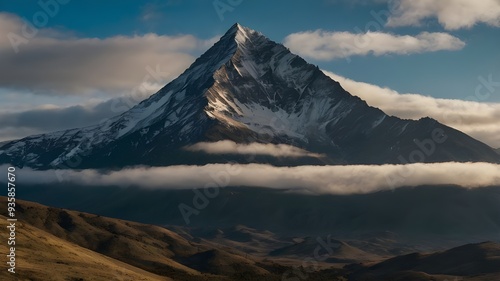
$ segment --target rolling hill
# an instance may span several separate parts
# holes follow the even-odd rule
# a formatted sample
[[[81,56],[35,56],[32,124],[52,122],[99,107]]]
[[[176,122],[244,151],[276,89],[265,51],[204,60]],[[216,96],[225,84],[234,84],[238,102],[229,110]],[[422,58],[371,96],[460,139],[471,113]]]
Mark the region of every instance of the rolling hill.
[[[324,260],[319,261],[316,269],[299,269],[306,259],[314,256],[317,240],[309,237],[297,238],[287,241],[272,233],[259,231],[243,226],[203,233],[185,228],[166,228],[51,207],[20,200],[17,206],[17,253],[16,276],[4,271],[0,273],[1,280],[73,280],[207,280],[281,280],[286,277],[292,278],[298,271],[312,280],[362,281],[381,280],[405,280],[409,281],[454,280],[478,281],[495,280],[500,277],[500,244],[492,242],[469,244],[447,250],[437,252],[405,254],[384,259],[372,253],[374,245],[381,245],[384,239],[372,241],[370,246],[367,240],[349,242],[333,239],[328,242],[336,245]],[[260,248],[252,254],[242,252],[242,244],[231,244],[228,240],[254,246],[243,246],[243,249]],[[7,225],[4,209],[0,215],[2,229]],[[267,253],[260,247],[259,243],[275,248]],[[3,230],[1,237],[5,242],[7,233]],[[0,196],[0,203],[5,204],[7,199]],[[335,265],[350,263],[342,269]],[[6,245],[2,244],[0,248],[7,253]],[[391,234],[380,234],[388,239]]]

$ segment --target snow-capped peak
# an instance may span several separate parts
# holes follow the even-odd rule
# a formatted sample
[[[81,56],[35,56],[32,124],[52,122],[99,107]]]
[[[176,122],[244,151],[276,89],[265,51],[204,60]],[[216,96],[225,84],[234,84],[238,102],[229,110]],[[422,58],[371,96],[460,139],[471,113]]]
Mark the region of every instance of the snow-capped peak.
[[[226,38],[236,43],[240,47],[249,48],[245,46],[248,44],[254,44],[260,41],[270,41],[263,34],[250,28],[243,26],[236,22],[226,33],[222,38],[222,40],[226,39]]]
[[[231,140],[237,142],[253,141],[292,144],[312,152],[325,153],[333,161],[344,163],[399,163],[398,156],[408,154],[415,149],[415,144],[406,140],[424,139],[430,136],[437,125],[457,137],[451,138],[434,154],[425,161],[467,161],[476,160],[498,162],[498,156],[487,146],[437,122],[403,120],[385,115],[381,110],[370,107],[363,101],[349,94],[337,83],[322,73],[316,66],[309,64],[280,44],[273,42],[257,31],[235,24],[206,52],[197,59],[186,71],[155,94],[121,115],[111,118],[104,124],[29,137],[1,145],[0,163],[10,163],[43,169],[62,166],[76,156],[81,157],[81,167],[101,167],[145,164],[164,165],[181,163],[171,155],[179,156],[184,146],[203,141]],[[468,143],[467,149],[460,143]]]

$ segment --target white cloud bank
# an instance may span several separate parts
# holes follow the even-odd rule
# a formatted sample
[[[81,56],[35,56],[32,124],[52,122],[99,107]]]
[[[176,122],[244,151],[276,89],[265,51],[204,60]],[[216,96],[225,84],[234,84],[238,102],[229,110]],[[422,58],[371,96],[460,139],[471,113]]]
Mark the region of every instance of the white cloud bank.
[[[440,99],[418,94],[402,94],[391,89],[352,80],[327,71],[322,71],[326,74],[341,84],[344,89],[366,101],[370,105],[379,108],[388,114],[407,119],[418,119],[428,116],[434,118],[442,123],[459,130],[495,148],[500,148],[500,103],[487,103],[470,101],[446,99]],[[477,96],[472,96],[469,98],[479,100],[487,98],[488,94],[488,88],[484,85]]]
[[[262,164],[250,164],[246,165],[234,164],[211,164],[203,166],[179,166],[144,168],[131,168],[113,172],[103,173],[93,170],[34,171],[29,169],[22,169],[17,171],[19,184],[46,184],[57,183],[61,179],[65,182],[72,182],[80,184],[96,186],[114,185],[123,186],[136,186],[155,189],[179,189],[234,186],[263,187],[281,189],[288,189],[317,194],[361,194],[393,189],[403,186],[438,185],[457,185],[466,188],[476,188],[500,185],[500,165],[487,163],[458,163],[452,162],[427,164],[419,163],[404,165],[367,165],[345,166],[314,166],[278,167]]]
[[[0,75],[0,87],[26,90],[38,93],[59,94],[83,94],[87,92],[98,91],[111,92],[118,95],[132,91],[137,88],[142,88],[146,91],[154,91],[176,77],[194,61],[194,55],[208,48],[215,42],[215,38],[207,40],[202,40],[190,35],[164,36],[151,33],[131,36],[116,36],[105,38],[82,38],[66,33],[51,29],[39,29],[34,36],[26,36],[26,30],[33,32],[22,19],[15,15],[7,13],[0,13],[0,65],[10,67]]]
[[[466,44],[458,38],[446,33],[434,32],[435,33],[423,32],[415,36],[405,35],[397,35],[381,32],[354,33],[346,32],[331,32],[320,30],[289,34],[285,39],[284,43],[291,51],[305,57],[320,60],[330,60],[344,58],[357,55],[365,55],[372,54],[376,56],[387,54],[405,54],[431,52],[443,50],[461,50]]]
[[[285,144],[258,143],[240,144],[227,140],[214,142],[202,142],[183,148],[188,151],[199,152],[204,152],[210,154],[229,154],[252,155],[267,155],[277,157],[314,157],[319,158],[324,155],[309,152],[303,149]]]
[[[392,0],[392,5],[391,14],[387,22],[387,26],[402,26],[419,25],[423,24],[426,19],[437,18],[438,22],[448,30],[454,30],[462,28],[470,28],[478,23],[483,23],[491,26],[500,27],[500,0]]]

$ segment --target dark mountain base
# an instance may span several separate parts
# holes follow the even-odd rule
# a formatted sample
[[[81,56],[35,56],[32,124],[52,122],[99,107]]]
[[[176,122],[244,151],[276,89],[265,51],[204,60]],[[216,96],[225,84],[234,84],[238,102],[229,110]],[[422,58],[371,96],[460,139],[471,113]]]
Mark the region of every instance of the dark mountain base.
[[[500,187],[481,188],[469,190],[451,186],[404,188],[389,191],[363,195],[304,195],[281,190],[258,188],[221,188],[217,197],[206,197],[203,190],[152,190],[137,188],[105,187],[96,187],[60,184],[51,185],[25,186],[18,188],[18,198],[58,207],[73,209],[118,218],[160,225],[174,225],[188,227],[194,229],[216,230],[241,225],[260,230],[266,230],[289,236],[320,236],[331,235],[337,238],[378,238],[382,234],[392,233],[402,242],[427,249],[441,249],[474,242],[500,239]]]

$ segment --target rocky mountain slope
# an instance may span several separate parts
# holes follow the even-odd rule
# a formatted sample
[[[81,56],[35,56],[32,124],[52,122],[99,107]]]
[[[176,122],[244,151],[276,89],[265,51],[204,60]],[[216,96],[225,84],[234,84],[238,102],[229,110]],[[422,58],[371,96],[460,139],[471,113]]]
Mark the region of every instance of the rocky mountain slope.
[[[318,67],[309,64],[283,46],[272,41],[256,31],[235,24],[218,42],[199,58],[181,75],[158,92],[126,112],[98,125],[29,137],[4,144],[0,147],[0,162],[39,169],[62,168],[104,168],[140,165],[200,164],[228,160],[183,150],[185,146],[200,142],[214,142],[222,140],[229,140],[239,143],[254,142],[288,144],[313,152],[327,155],[318,163],[360,163],[373,164],[412,162],[475,161],[500,162],[500,156],[490,147],[458,131],[429,118],[423,118],[417,121],[399,119],[367,105],[364,101],[347,93],[339,83],[326,76]],[[260,162],[273,162],[267,158]]]

